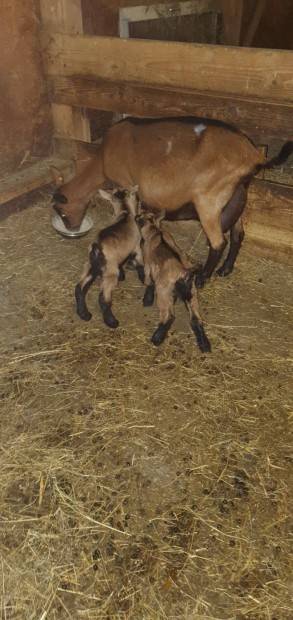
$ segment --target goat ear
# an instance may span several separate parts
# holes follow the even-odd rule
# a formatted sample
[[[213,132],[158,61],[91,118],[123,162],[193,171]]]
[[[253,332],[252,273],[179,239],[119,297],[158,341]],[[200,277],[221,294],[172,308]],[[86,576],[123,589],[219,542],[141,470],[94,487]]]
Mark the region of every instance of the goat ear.
[[[50,170],[52,175],[53,182],[54,182],[57,188],[63,185],[64,183],[64,179],[62,174],[60,170],[54,166],[50,166]]]
[[[64,204],[68,203],[68,201],[67,197],[63,194],[57,191],[57,192],[54,193],[53,198],[54,201],[59,203]]]
[[[98,191],[100,195],[104,200],[111,201],[113,196],[111,191],[106,191],[102,189],[99,189]]]
[[[139,186],[140,185],[137,185],[133,187],[129,190],[129,193],[130,195],[135,194],[138,192]]]
[[[154,216],[154,221],[156,224],[160,224],[161,221],[165,218],[166,212],[167,211],[163,210]]]

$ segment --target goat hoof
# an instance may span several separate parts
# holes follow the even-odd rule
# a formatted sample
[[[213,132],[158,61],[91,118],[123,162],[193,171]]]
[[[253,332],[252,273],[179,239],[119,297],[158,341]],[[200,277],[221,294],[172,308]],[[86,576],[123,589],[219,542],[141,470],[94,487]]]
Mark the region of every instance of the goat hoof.
[[[206,340],[199,342],[198,343],[200,350],[203,353],[211,352],[211,347],[210,343],[206,338]]]
[[[207,279],[203,274],[201,271],[195,278],[195,286],[198,288],[203,288],[207,280]]]
[[[84,312],[77,312],[78,316],[83,320],[86,321],[90,321],[92,317],[92,315],[91,313],[87,311],[82,311]]]
[[[119,326],[119,321],[113,316],[109,316],[111,317],[104,317],[104,321],[106,325],[110,328],[115,329]]]
[[[143,306],[145,307],[149,307],[153,305],[153,299],[148,298],[144,298],[143,301]]]
[[[219,277],[225,277],[229,275],[232,271],[231,267],[229,265],[225,265],[225,262],[216,272]]]
[[[156,331],[151,338],[151,341],[154,346],[159,346],[163,343],[164,339],[160,333],[159,335]]]

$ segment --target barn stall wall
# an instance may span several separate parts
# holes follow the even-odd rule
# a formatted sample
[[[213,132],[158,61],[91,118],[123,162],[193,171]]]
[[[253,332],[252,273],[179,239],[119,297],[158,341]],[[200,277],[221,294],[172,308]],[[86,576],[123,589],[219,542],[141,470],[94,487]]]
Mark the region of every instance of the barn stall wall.
[[[73,172],[72,163],[78,168],[84,165],[95,149],[92,140],[89,111],[101,111],[111,119],[113,114],[131,114],[136,116],[197,115],[223,119],[234,123],[259,144],[269,145],[269,154],[275,153],[286,139],[292,138],[293,98],[291,82],[292,66],[292,51],[272,50],[140,40],[122,40],[116,37],[85,35],[91,22],[93,31],[99,22],[100,32],[112,33],[117,29],[118,9],[127,2],[96,2],[92,6],[85,0],[53,0],[49,3],[40,0],[43,58],[54,125],[54,143],[58,165],[65,174]],[[254,252],[287,262],[292,262],[291,230],[292,226],[292,174],[285,177],[278,173],[269,180],[257,179],[251,188],[246,220],[246,229]],[[21,180],[20,187],[15,184],[15,179],[9,180],[8,189],[0,193],[1,202],[47,182],[51,179],[48,159],[43,159],[37,173]],[[241,35],[241,20],[240,3],[233,0],[200,0],[200,10],[218,10],[228,33],[234,32],[230,9],[234,7],[239,39]],[[253,12],[251,18],[250,29],[254,16]],[[271,182],[277,178],[278,184]]]
[[[19,0],[12,2],[2,1],[0,11],[0,81],[1,88],[0,109],[0,139],[1,143],[0,164],[0,175],[21,169],[24,164],[35,162],[37,158],[48,155],[52,147],[52,121],[50,104],[47,95],[39,42],[40,20],[40,9],[38,0],[28,0],[24,3]]]
[[[269,5],[268,1],[262,0],[263,7],[255,31],[252,43],[254,47],[270,48],[275,49],[293,49],[293,34],[292,30],[293,10],[293,5],[291,0],[270,0]],[[82,8],[84,27],[85,33],[101,36],[118,36],[119,30],[119,8],[128,7],[143,5],[147,6],[157,4],[152,0],[94,0],[83,0]],[[237,5],[242,5],[242,14],[240,38],[241,46],[246,35],[247,35],[250,23],[257,4],[260,4],[254,0],[245,0],[245,2],[238,0]],[[160,0],[160,4],[170,4],[170,0]],[[232,5],[231,0],[228,0],[228,4]],[[197,42],[196,35],[193,41]],[[176,2],[172,4],[176,7]]]

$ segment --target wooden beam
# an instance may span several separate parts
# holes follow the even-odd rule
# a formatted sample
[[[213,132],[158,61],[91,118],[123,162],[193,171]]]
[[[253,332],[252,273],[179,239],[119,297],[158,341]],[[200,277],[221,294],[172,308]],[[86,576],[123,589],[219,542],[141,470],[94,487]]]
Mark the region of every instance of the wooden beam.
[[[293,239],[292,235],[293,223],[293,188],[270,182],[255,179],[252,184],[249,191],[247,208],[245,209],[243,218],[246,236],[245,239],[245,246],[252,254],[280,262],[293,265]]]
[[[72,162],[55,155],[41,160],[36,164],[24,170],[10,175],[6,175],[4,179],[0,179],[0,205],[40,187],[52,181],[50,166],[56,166],[64,175],[68,176],[72,172],[73,166]]]
[[[46,70],[49,75],[80,76],[153,85],[193,89],[197,91],[252,98],[265,102],[269,101],[293,103],[292,65],[293,51],[244,48],[232,48],[220,46],[130,39],[120,39],[113,37],[102,37],[52,34],[50,38],[45,39],[45,52]]]
[[[63,33],[82,34],[83,30],[81,0],[50,0],[50,3],[46,0],[40,0],[40,4],[43,28],[48,33]],[[52,109],[54,128],[55,132],[68,137],[87,141],[91,140],[89,120],[84,109],[74,110],[69,106],[64,104],[60,105],[53,104]]]
[[[83,105],[88,108],[127,114],[142,117],[153,117],[190,115],[214,118],[230,122],[251,136],[257,136],[260,141],[270,136],[286,140],[293,136],[293,106],[273,103],[266,103],[251,99],[230,97],[184,89],[156,86],[151,86],[126,82],[105,80],[75,76],[68,77],[62,76],[49,77],[48,83],[49,93],[52,100],[57,103],[64,103],[74,107]]]
[[[235,46],[239,46],[241,29],[243,8],[243,0],[221,0],[222,16],[223,22],[223,26],[222,43],[225,45]]]
[[[252,16],[246,32],[240,45],[249,47],[251,46],[259,24],[262,14],[267,3],[267,0],[258,0],[254,8],[253,14]]]

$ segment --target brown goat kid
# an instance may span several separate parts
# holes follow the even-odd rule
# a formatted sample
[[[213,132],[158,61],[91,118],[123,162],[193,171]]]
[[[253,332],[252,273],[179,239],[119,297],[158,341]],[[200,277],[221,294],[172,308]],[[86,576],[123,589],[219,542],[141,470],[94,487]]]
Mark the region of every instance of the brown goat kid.
[[[286,142],[277,157],[269,159],[259,152],[245,135],[230,125],[209,118],[183,118],[159,119],[126,119],[113,125],[103,139],[100,148],[91,162],[80,174],[61,186],[54,196],[55,208],[69,229],[80,226],[91,198],[100,187],[128,190],[137,185],[139,197],[143,205],[153,209],[166,210],[166,219],[199,219],[207,236],[210,248],[207,261],[196,279],[197,286],[203,286],[206,280],[212,275],[220,260],[227,242],[223,234],[230,230],[230,246],[227,258],[217,273],[222,277],[232,272],[244,235],[241,216],[246,203],[248,186],[253,177],[260,169],[282,164],[293,151],[293,141]],[[60,187],[60,172],[55,170],[56,182]]]
[[[92,316],[88,310],[85,299],[87,292],[97,276],[102,276],[102,284],[99,302],[105,324],[114,329],[120,324],[112,312],[112,293],[117,284],[118,280],[125,280],[123,265],[130,256],[136,264],[140,281],[144,281],[143,259],[140,245],[141,237],[135,218],[137,211],[137,199],[135,193],[115,192],[111,193],[100,190],[101,194],[106,200],[110,200],[114,208],[115,219],[113,223],[99,232],[95,241],[92,245],[88,261],[85,266],[80,282],[76,285],[75,292],[77,307],[77,313],[83,320],[88,321]]]
[[[194,274],[192,270],[184,267],[180,251],[174,243],[171,236],[166,237],[160,227],[160,222],[163,216],[155,216],[149,213],[145,213],[137,218],[143,241],[143,255],[146,290],[144,295],[143,304],[148,306],[153,304],[155,293],[160,315],[160,322],[151,339],[154,345],[159,346],[164,341],[175,318],[174,313],[174,302],[178,296],[183,300],[189,312],[191,327],[195,335],[199,347],[202,352],[207,352],[211,350],[210,344],[203,327],[198,305],[197,292],[194,282]]]

